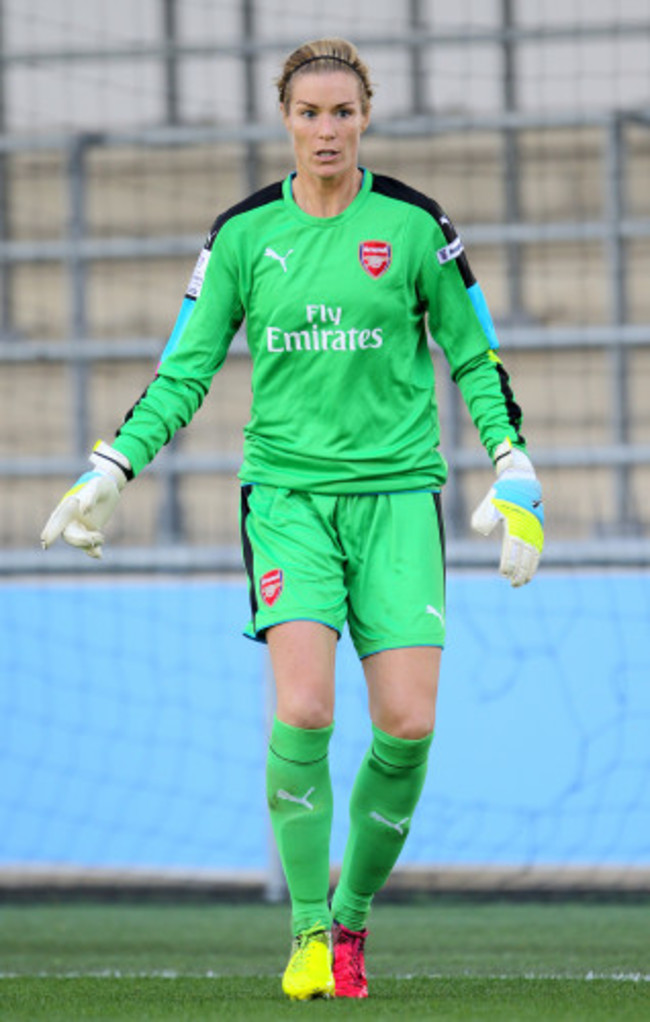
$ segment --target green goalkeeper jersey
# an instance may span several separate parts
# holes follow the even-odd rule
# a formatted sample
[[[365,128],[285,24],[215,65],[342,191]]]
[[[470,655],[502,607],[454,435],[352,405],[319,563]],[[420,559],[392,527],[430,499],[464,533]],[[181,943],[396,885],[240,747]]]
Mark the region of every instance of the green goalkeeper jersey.
[[[196,266],[176,325],[161,359],[158,374],[120,427],[114,446],[129,458],[136,475],[180,427],[188,423],[201,404],[243,319],[252,361],[252,399],[249,423],[245,427],[241,481],[326,493],[356,493],[440,488],[448,470],[439,448],[439,425],[427,328],[445,356],[488,454],[507,437],[521,447],[520,414],[496,350],[497,342],[487,308],[452,223],[435,202],[394,179],[365,171],[360,191],[343,213],[326,219],[302,212],[292,197],[292,176],[259,191],[217,218]]]

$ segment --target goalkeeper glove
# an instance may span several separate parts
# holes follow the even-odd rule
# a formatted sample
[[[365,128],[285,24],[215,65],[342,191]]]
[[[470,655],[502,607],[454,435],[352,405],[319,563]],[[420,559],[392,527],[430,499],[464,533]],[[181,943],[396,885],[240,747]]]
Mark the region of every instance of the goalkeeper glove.
[[[48,520],[41,534],[42,549],[47,549],[60,536],[71,545],[83,549],[90,557],[101,558],[104,539],[102,529],[114,511],[121,492],[127,481],[134,476],[129,459],[102,441],[97,441],[90,457],[93,469],[83,474],[64,496]]]
[[[471,521],[473,529],[485,536],[489,535],[501,520],[504,525],[500,573],[510,580],[512,586],[520,586],[529,582],[537,569],[543,547],[544,535],[543,531],[544,519],[541,488],[530,459],[524,452],[512,447],[510,440],[505,440],[495,450],[495,464],[497,479],[486,496],[473,513]]]

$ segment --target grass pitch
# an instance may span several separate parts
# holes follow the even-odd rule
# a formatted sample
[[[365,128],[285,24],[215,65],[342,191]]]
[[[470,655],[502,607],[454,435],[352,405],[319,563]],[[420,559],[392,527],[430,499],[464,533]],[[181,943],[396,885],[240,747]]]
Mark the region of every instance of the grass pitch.
[[[262,905],[36,905],[3,907],[0,911],[0,1017],[4,1022],[96,1020],[154,1022],[209,1022],[214,1019],[256,1020],[369,1018],[376,1022],[399,1019],[475,1022],[601,1022],[650,1020],[650,904],[548,903],[475,903],[436,900],[413,905],[378,905],[373,912],[367,957],[371,997],[365,1002],[333,1001],[296,1004],[285,1001],[279,986],[289,947],[288,908]]]

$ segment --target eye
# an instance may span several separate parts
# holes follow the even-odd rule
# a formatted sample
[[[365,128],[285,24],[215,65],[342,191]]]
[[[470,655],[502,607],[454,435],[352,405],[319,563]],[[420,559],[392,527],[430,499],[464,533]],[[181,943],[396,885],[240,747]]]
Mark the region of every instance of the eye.
[[[301,116],[305,119],[313,119],[315,115],[314,111],[306,108],[301,112]]]
[[[343,108],[338,111],[338,116],[343,119],[346,119],[352,116],[353,112],[352,110],[347,108]]]

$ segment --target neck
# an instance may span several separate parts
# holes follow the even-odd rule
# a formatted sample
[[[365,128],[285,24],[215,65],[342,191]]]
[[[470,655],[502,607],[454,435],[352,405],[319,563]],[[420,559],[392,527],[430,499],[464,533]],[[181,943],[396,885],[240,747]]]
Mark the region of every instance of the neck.
[[[336,216],[345,210],[352,202],[360,190],[363,178],[362,171],[355,167],[353,171],[342,179],[329,179],[313,178],[306,174],[297,173],[293,180],[293,199],[302,210],[312,216],[324,218]]]

